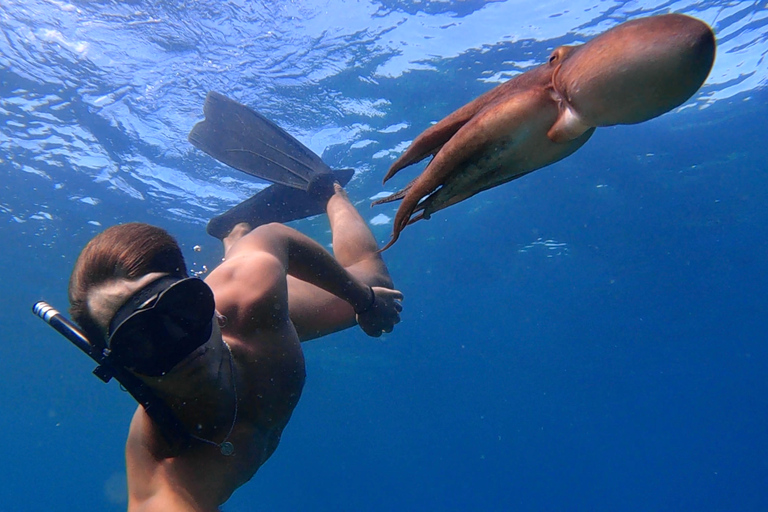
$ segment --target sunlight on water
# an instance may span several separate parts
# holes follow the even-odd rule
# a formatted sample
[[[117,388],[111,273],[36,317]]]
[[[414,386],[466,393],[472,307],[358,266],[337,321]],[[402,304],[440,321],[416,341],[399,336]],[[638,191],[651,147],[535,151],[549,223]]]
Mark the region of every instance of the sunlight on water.
[[[575,2],[492,2],[470,8],[459,17],[448,3],[428,15],[421,11],[381,10],[379,5],[369,2],[278,4],[266,14],[258,8],[235,9],[209,12],[204,4],[180,12],[169,5],[148,11],[105,5],[74,6],[67,3],[9,1],[4,22],[7,41],[0,45],[0,57],[20,79],[55,87],[39,94],[36,88],[18,88],[3,95],[0,107],[7,115],[0,147],[45,162],[33,169],[10,162],[15,168],[47,177],[49,166],[70,165],[107,188],[141,201],[149,194],[186,202],[190,212],[200,208],[200,202],[215,202],[223,210],[251,194],[205,183],[212,170],[224,176],[231,172],[185,144],[186,131],[200,118],[202,99],[207,89],[227,90],[226,82],[240,84],[234,97],[266,112],[318,154],[341,144],[361,153],[361,161],[350,162],[361,168],[369,162],[383,168],[406,148],[411,140],[381,139],[412,127],[414,119],[388,119],[392,98],[382,97],[379,89],[388,82],[422,69],[438,73],[440,67],[469,55],[503,52],[504,58],[490,69],[477,66],[474,81],[491,85],[542,62],[552,45],[547,41],[583,42],[621,21],[622,17],[647,15],[669,9],[691,13],[713,23],[721,43],[714,69],[698,101],[719,101],[766,83],[766,10],[754,10],[745,3],[709,4],[705,9],[694,3],[632,2]],[[296,103],[289,94],[283,100],[269,88],[312,87],[326,83],[310,104]],[[338,94],[335,84],[352,65],[357,70],[343,80],[357,82],[355,95]],[[192,20],[216,17],[217,29]],[[543,43],[533,56],[524,50],[537,43]],[[116,148],[126,143],[133,148],[127,153]],[[182,167],[181,173],[162,170]],[[247,47],[234,41],[249,40]]]
[[[369,220],[370,224],[378,226],[379,225],[384,225],[388,224],[392,222],[392,218],[384,214],[379,214]]]
[[[545,256],[548,258],[560,256],[565,256],[569,255],[569,248],[567,243],[551,239],[536,238],[536,240],[517,249],[517,253],[526,253],[538,250],[544,251]]]

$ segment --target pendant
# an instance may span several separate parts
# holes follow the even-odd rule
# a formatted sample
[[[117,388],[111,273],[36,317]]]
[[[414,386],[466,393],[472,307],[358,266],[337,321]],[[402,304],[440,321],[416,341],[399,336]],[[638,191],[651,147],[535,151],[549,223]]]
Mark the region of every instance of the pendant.
[[[221,453],[225,456],[231,456],[234,452],[234,447],[232,443],[227,441],[225,442],[224,442],[220,445],[220,449]]]

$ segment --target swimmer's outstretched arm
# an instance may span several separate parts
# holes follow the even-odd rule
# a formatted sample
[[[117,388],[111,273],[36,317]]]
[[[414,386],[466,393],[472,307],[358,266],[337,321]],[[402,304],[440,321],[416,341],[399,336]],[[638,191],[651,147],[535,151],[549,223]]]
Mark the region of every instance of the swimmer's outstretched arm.
[[[265,266],[260,262],[267,254],[275,259],[281,268],[272,270],[269,274],[289,275],[304,283],[304,286],[292,286],[290,301],[291,317],[303,341],[354,325],[356,321],[365,332],[372,336],[379,336],[384,332],[390,332],[399,320],[401,293],[392,289],[369,285],[365,272],[357,272],[348,270],[317,242],[297,231],[281,224],[274,223],[260,226],[239,239],[227,251],[226,261],[222,266],[262,267],[254,276],[254,287],[265,278]],[[248,279],[248,275],[238,272],[243,278]]]

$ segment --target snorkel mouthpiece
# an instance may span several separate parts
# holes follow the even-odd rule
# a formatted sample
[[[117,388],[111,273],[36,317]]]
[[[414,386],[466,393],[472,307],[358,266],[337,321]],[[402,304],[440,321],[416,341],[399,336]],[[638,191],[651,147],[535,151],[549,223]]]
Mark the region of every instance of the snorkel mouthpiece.
[[[143,375],[155,377],[162,376],[210,338],[212,332],[215,307],[213,293],[201,279],[167,276],[156,280],[140,290],[128,299],[111,320],[108,331],[107,358],[111,363]]]

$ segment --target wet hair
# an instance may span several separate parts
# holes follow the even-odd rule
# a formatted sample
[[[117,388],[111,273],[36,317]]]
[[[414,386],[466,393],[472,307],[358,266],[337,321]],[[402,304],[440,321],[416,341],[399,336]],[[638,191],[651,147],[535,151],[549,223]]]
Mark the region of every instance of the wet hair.
[[[88,307],[88,294],[95,287],[114,278],[137,279],[151,272],[164,272],[173,276],[187,277],[187,270],[183,255],[176,240],[165,230],[151,225],[140,223],[127,223],[108,228],[90,241],[82,250],[75,264],[69,283],[70,313],[74,321],[82,328],[93,343],[99,344],[104,342],[104,334],[92,317]]]

